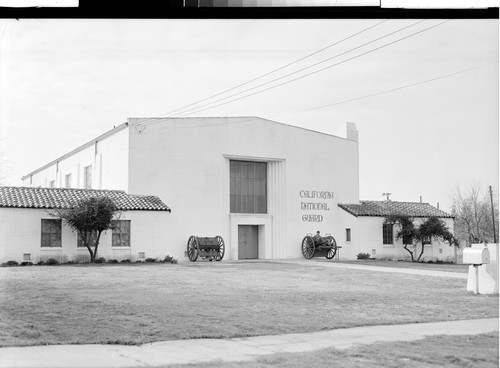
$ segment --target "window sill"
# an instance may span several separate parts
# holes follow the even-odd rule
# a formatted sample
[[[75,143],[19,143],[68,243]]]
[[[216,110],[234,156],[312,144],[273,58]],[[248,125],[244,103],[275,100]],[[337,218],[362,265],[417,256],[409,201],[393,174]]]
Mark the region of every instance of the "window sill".
[[[117,247],[112,247],[112,249],[119,249],[117,250],[122,249],[131,249],[131,246],[115,246]]]
[[[394,248],[397,246],[393,244],[383,244],[383,247],[386,248]]]
[[[41,247],[40,249],[43,251],[60,250],[62,251],[62,246],[60,247]]]

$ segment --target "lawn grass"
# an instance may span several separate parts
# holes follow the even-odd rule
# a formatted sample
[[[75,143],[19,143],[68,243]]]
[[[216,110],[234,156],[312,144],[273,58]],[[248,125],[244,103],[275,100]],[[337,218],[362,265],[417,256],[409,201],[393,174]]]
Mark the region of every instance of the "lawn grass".
[[[274,262],[234,262],[225,261],[170,264],[67,265],[63,266],[0,267],[0,346],[97,343],[138,344],[162,340],[196,338],[224,338],[315,331],[369,325],[394,324],[476,318],[498,317],[498,296],[474,295],[465,291],[466,280],[380,272]]]
[[[357,260],[349,261],[340,260],[334,262],[338,263],[342,263],[358,265],[365,265],[383,267],[403,268],[412,269],[433,270],[438,271],[467,273],[469,269],[469,265],[464,264],[442,263],[432,263],[410,262],[402,261],[380,260],[374,259],[372,260],[361,259]]]
[[[252,361],[224,362],[220,361],[200,364],[170,365],[161,368],[272,368],[300,368],[304,367],[325,368],[337,367],[346,368],[362,367],[367,368],[419,368],[424,367],[455,368],[459,367],[470,368],[498,368],[499,364],[498,341],[499,337],[498,332],[478,335],[448,336],[444,335],[428,337],[411,343],[405,342],[381,342],[368,345],[363,345],[345,350],[330,348],[305,353],[283,354],[276,354],[264,357],[260,357]]]

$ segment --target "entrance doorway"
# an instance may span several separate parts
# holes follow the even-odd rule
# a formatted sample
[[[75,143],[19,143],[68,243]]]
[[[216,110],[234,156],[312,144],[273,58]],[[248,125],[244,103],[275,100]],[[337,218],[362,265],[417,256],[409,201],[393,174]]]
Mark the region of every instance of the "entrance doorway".
[[[258,259],[259,257],[258,250],[259,246],[258,241],[258,225],[238,225],[238,259]]]

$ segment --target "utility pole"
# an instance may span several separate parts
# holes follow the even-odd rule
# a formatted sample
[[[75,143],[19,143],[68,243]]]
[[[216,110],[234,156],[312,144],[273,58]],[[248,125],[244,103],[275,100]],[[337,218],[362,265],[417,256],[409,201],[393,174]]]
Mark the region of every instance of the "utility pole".
[[[490,194],[491,207],[492,213],[493,226],[493,230],[494,244],[498,243],[497,242],[496,233],[495,223],[494,206],[493,201],[492,188],[490,184],[489,188]]]

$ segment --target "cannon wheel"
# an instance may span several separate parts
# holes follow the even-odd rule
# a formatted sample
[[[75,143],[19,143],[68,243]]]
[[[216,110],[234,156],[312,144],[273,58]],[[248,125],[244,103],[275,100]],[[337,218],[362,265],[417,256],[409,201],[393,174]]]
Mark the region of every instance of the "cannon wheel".
[[[314,255],[315,249],[314,241],[312,237],[308,235],[306,236],[305,236],[302,242],[302,252],[303,256],[307,259],[311,259]]]
[[[335,256],[337,252],[337,245],[335,240],[332,236],[328,236],[328,245],[333,247],[330,249],[326,255],[326,258],[329,259],[333,259]]]
[[[199,253],[199,248],[197,242],[197,240],[195,236],[191,236],[188,240],[187,245],[187,252],[189,260],[193,262],[197,260]]]
[[[218,240],[219,246],[219,254],[215,256],[215,260],[217,261],[221,261],[223,259],[225,251],[225,247],[223,238],[221,236],[217,235],[215,238]]]

